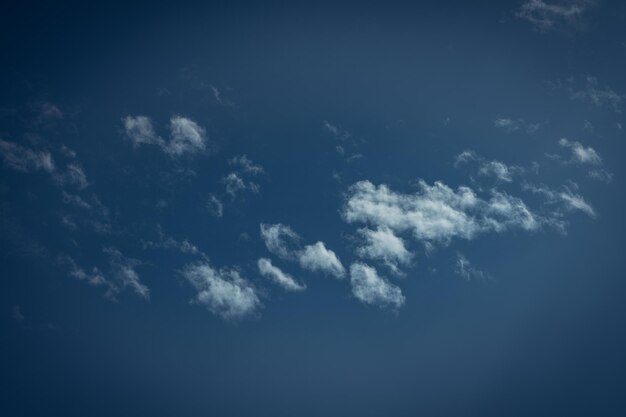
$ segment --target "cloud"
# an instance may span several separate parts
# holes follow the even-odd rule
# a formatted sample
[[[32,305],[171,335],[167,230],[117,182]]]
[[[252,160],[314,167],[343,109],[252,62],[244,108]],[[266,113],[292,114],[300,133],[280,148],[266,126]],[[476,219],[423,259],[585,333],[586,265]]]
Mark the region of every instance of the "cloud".
[[[600,156],[593,148],[589,147],[585,148],[580,142],[572,141],[567,140],[566,138],[559,139],[559,145],[570,150],[572,154],[572,158],[571,161],[575,163],[597,165],[602,165],[602,160]]]
[[[195,154],[203,152],[207,149],[207,139],[205,130],[199,125],[191,119],[181,116],[172,116],[169,124],[170,138],[167,142],[156,134],[150,118],[145,116],[126,116],[122,120],[127,137],[131,140],[134,148],[144,145],[154,145],[162,148],[160,149],[174,159],[189,154]]]
[[[540,123],[527,123],[522,119],[499,118],[494,120],[494,127],[504,129],[506,133],[511,133],[516,131],[523,130],[529,134],[533,134],[539,130],[543,125]]]
[[[373,305],[382,308],[389,308],[396,309],[405,304],[405,298],[400,288],[386,280],[385,278],[378,275],[376,269],[362,263],[353,263],[350,268],[350,280],[353,294],[357,299],[366,304]]]
[[[220,199],[216,196],[212,194],[210,194],[207,202],[206,207],[210,214],[216,217],[221,218],[223,215],[224,208],[223,204]]]
[[[375,230],[365,228],[357,230],[364,241],[363,245],[358,247],[356,251],[359,257],[371,259],[380,260],[395,273],[400,273],[399,266],[406,266],[410,264],[413,256],[406,248],[404,241],[399,237],[394,234],[392,230],[386,227],[381,227]]]
[[[293,277],[272,264],[271,260],[266,258],[260,258],[257,263],[260,274],[265,277],[273,281],[286,290],[291,291],[301,291],[306,289],[306,286],[297,282]]]
[[[47,151],[35,151],[11,142],[0,140],[0,154],[5,164],[12,169],[23,172],[32,172],[42,170],[50,174],[55,173],[55,165],[52,155]]]
[[[570,188],[564,186],[562,191],[553,190],[542,184],[538,186],[527,184],[522,184],[523,189],[534,193],[543,195],[546,199],[547,203],[552,204],[559,204],[564,209],[568,211],[577,210],[584,212],[591,217],[595,217],[596,213],[592,206],[584,200],[582,196],[573,192]],[[561,213],[554,213],[559,217]]]
[[[76,163],[68,164],[66,172],[63,177],[65,182],[73,184],[82,189],[86,188],[89,184],[87,177],[82,167]]]
[[[206,134],[204,129],[191,119],[180,116],[173,116],[170,121],[170,127],[171,139],[166,148],[167,153],[175,157],[181,156],[188,153],[192,154],[204,151],[206,148]]]
[[[173,249],[179,251],[179,252],[196,256],[203,258],[204,260],[208,260],[208,256],[194,245],[186,239],[180,241],[164,233],[160,224],[157,224],[156,231],[156,240],[145,240],[142,242],[144,247],[147,248]]]
[[[70,276],[78,280],[86,282],[91,286],[102,287],[106,288],[105,298],[115,301],[117,296],[120,291],[119,287],[113,282],[106,278],[102,272],[96,267],[92,268],[91,272],[87,272],[76,263],[72,257],[62,255],[59,258],[59,263],[67,267],[69,271]]]
[[[303,250],[297,253],[298,261],[302,268],[315,272],[319,271],[325,273],[335,276],[337,278],[342,278],[345,274],[345,269],[336,255],[333,251],[326,248],[323,242],[319,241],[314,244],[305,246]]]
[[[111,271],[115,278],[121,283],[122,287],[129,287],[140,297],[148,300],[150,297],[150,291],[148,287],[141,283],[139,275],[134,269],[142,263],[138,260],[125,257],[119,250],[113,247],[103,248],[103,252],[109,255],[110,261]]]
[[[480,269],[472,265],[468,259],[461,253],[457,253],[457,256],[455,262],[455,272],[467,280],[476,279],[482,279],[480,280],[490,279],[489,275]]]
[[[526,0],[515,13],[517,17],[528,21],[534,25],[535,29],[541,32],[545,32],[552,29],[557,29],[563,26],[575,26],[580,24],[582,17],[589,7],[596,3],[592,0],[560,0],[548,2],[543,0]]]
[[[620,114],[623,97],[608,86],[601,86],[597,78],[590,76],[586,76],[582,83],[573,77],[568,78],[565,83],[558,81],[552,84],[556,87],[565,89],[568,93],[571,100],[577,100],[589,103],[599,108],[605,108]]]
[[[283,259],[291,260],[295,260],[295,253],[294,246],[298,244],[300,238],[296,232],[289,226],[282,224],[268,224],[260,223],[260,230],[261,236],[269,252]]]
[[[368,181],[360,181],[349,188],[342,212],[343,219],[349,223],[363,223],[378,227],[385,227],[397,233],[411,232],[416,240],[446,243],[455,238],[471,239],[478,234],[486,232],[502,232],[510,229],[537,230],[540,225],[534,214],[529,210],[521,199],[510,196],[505,193],[492,190],[490,200],[482,200],[468,187],[462,186],[454,190],[439,181],[430,186],[421,179],[418,183],[419,192],[414,194],[395,193],[384,184],[377,186]]]
[[[134,148],[138,147],[145,144],[150,145],[156,145],[161,147],[165,147],[165,141],[156,134],[153,128],[151,119],[148,117],[139,115],[141,116],[127,116],[122,119],[126,134],[131,141]]]
[[[265,172],[263,167],[261,165],[253,163],[246,155],[240,155],[232,158],[228,163],[232,166],[237,166],[241,168],[245,172],[250,174],[255,175],[261,174]]]
[[[459,154],[455,159],[454,166],[458,168],[460,166],[467,163],[476,163],[478,166],[478,175],[495,177],[499,181],[508,182],[512,182],[514,176],[526,174],[526,169],[518,166],[509,166],[502,162],[497,160],[489,161],[470,150],[466,150]]]
[[[613,174],[603,169],[593,169],[595,170],[590,170],[588,173],[588,177],[595,180],[601,181],[606,183],[610,183],[611,182],[613,178]]]
[[[327,273],[341,279],[345,274],[345,269],[335,253],[335,252],[326,248],[324,243],[319,241],[312,245],[307,245],[301,250],[299,244],[301,238],[291,227],[281,224],[262,224],[260,225],[261,235],[269,252],[283,259],[298,262],[302,268],[310,271]]]
[[[12,317],[18,324],[22,325],[25,319],[25,317],[23,314],[19,305],[14,305],[12,311]]]
[[[250,191],[254,194],[258,194],[260,191],[260,186],[252,181],[247,182],[242,178],[240,174],[234,172],[229,174],[222,178],[222,183],[225,183],[226,192],[234,199],[242,192]]]
[[[334,125],[329,122],[325,120],[323,122],[323,126],[325,130],[333,135],[335,139],[341,140],[342,141],[351,138],[351,134],[347,131],[336,125]]]
[[[215,269],[207,262],[187,265],[182,271],[183,277],[193,285],[197,292],[193,300],[197,303],[203,305],[211,312],[227,320],[237,320],[255,314],[261,306],[260,300],[253,286],[246,280],[242,278],[237,270],[225,268],[219,270]]]

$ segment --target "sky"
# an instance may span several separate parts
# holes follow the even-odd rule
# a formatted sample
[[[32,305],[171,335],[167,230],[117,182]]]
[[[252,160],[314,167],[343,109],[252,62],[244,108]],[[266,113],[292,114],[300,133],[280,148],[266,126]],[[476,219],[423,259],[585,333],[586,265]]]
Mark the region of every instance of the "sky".
[[[626,2],[603,0],[531,0],[466,2],[448,0],[413,2],[137,2],[133,4],[5,1],[0,8],[0,244],[1,414],[15,416],[322,416],[622,416],[626,414],[625,189],[626,116]]]

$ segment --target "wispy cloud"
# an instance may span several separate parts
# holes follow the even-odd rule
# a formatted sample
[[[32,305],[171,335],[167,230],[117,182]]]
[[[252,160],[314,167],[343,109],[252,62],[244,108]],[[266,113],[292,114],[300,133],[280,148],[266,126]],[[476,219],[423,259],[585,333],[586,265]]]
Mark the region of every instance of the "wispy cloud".
[[[227,268],[215,269],[207,262],[187,265],[181,272],[183,277],[198,291],[193,301],[204,306],[211,312],[227,320],[238,320],[255,314],[261,306],[261,302],[254,287],[246,280],[240,276],[239,271]]]
[[[602,160],[600,156],[594,148],[588,147],[584,147],[580,142],[574,141],[570,141],[565,138],[559,139],[559,145],[570,150],[571,152],[571,157],[570,162],[574,163],[596,165],[602,165]]]
[[[260,188],[259,184],[251,181],[247,181],[238,173],[232,172],[222,178],[222,182],[225,186],[226,193],[230,195],[233,200],[242,193],[246,192],[250,192],[253,194],[257,194],[260,192]]]
[[[353,294],[357,299],[366,304],[373,305],[382,308],[386,308],[397,309],[405,304],[405,298],[400,288],[379,275],[375,269],[363,263],[353,263],[350,268],[350,280]]]
[[[565,90],[571,100],[576,100],[586,102],[600,108],[604,108],[619,113],[621,112],[622,103],[624,95],[618,93],[606,85],[601,85],[598,79],[592,76],[587,76],[583,78],[575,77],[569,77],[564,81],[558,80],[555,82],[549,82],[548,84],[557,89]]]
[[[518,131],[523,131],[529,134],[533,134],[537,132],[543,125],[542,123],[528,123],[523,119],[499,118],[494,120],[494,127],[502,129],[506,132],[510,133]]]
[[[477,279],[484,280],[491,278],[489,274],[471,264],[471,263],[462,253],[457,253],[455,261],[455,272],[467,280]]]
[[[581,195],[577,194],[568,187],[564,186],[562,190],[554,190],[543,184],[540,185],[524,184],[522,186],[524,190],[544,196],[548,204],[558,204],[563,209],[567,211],[577,210],[585,213],[591,217],[595,217],[596,213],[592,206],[588,203],[585,200]],[[560,218],[562,214],[557,212],[552,214],[555,216]]]
[[[78,280],[86,282],[90,285],[98,287],[106,288],[105,297],[110,300],[116,301],[119,293],[120,289],[114,282],[106,278],[102,272],[96,267],[94,267],[88,272],[78,265],[72,257],[63,255],[59,257],[59,264],[66,267],[70,276]]]
[[[565,26],[570,27],[580,25],[584,13],[596,2],[593,0],[558,0],[554,1],[534,0],[526,0],[519,8],[516,12],[517,17],[528,21],[533,25],[535,29],[541,32],[545,32],[549,30],[559,29]]]
[[[248,173],[252,175],[256,175],[261,174],[265,172],[264,168],[260,165],[255,163],[251,160],[245,155],[239,155],[232,158],[229,162],[230,166],[235,166],[241,168],[243,172]]]
[[[286,290],[291,291],[302,291],[306,289],[306,285],[298,283],[293,277],[272,264],[271,260],[267,258],[260,258],[257,263],[258,268],[261,275],[271,280]]]
[[[148,300],[150,297],[150,291],[148,287],[142,283],[138,274],[135,270],[137,266],[141,265],[141,262],[135,259],[125,257],[119,250],[113,247],[103,248],[103,252],[109,255],[111,271],[116,280],[119,281],[124,288],[128,287],[134,291],[140,297]]]
[[[528,171],[524,167],[509,165],[497,160],[488,160],[471,150],[466,150],[456,156],[454,164],[457,168],[465,164],[474,163],[478,169],[477,173],[481,176],[490,176],[495,178],[499,181],[506,182],[512,182],[514,177],[523,175]]]
[[[209,194],[207,202],[206,207],[210,214],[216,217],[221,218],[223,215],[224,210],[224,206],[221,200],[217,196],[213,194]]]

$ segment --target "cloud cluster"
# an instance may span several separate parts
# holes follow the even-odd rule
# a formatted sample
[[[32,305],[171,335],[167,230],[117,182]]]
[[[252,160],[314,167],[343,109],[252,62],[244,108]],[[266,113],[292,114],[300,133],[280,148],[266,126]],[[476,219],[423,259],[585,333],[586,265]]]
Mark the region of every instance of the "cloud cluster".
[[[192,155],[204,152],[209,144],[206,134],[205,129],[189,118],[181,116],[175,116],[171,117],[169,125],[170,139],[167,141],[160,137],[154,130],[151,119],[146,116],[129,116],[122,118],[122,121],[126,135],[129,139],[135,148],[145,145],[154,145],[159,147],[165,153],[174,159],[186,155]]]
[[[301,238],[291,227],[281,224],[265,224],[261,223],[260,228],[261,236],[268,250],[271,253],[283,259],[298,262],[302,268],[314,272],[320,272],[331,275],[337,278],[343,278],[345,275],[345,268],[333,250],[327,249],[324,243],[319,241],[312,245],[307,245],[300,249],[299,242]]]
[[[522,200],[492,189],[490,199],[486,200],[479,198],[470,187],[458,187],[456,191],[440,182],[436,182],[431,186],[420,180],[418,184],[420,191],[414,194],[406,194],[395,192],[383,184],[377,186],[368,181],[360,181],[349,188],[342,212],[343,218],[349,223],[363,223],[376,227],[385,227],[397,233],[410,232],[416,240],[448,244],[453,238],[471,239],[480,233],[491,232],[502,232],[510,229],[535,230],[540,227],[540,222]]]
[[[204,306],[210,311],[226,320],[237,320],[255,314],[261,306],[261,302],[254,287],[245,279],[241,277],[239,271],[227,268],[215,269],[207,261],[188,265],[181,271],[182,276],[196,289],[197,293],[193,301]]]

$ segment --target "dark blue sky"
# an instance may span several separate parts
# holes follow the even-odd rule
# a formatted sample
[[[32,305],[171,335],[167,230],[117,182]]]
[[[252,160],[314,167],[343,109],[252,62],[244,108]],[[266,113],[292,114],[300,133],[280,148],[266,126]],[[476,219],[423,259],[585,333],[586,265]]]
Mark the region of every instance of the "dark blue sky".
[[[0,327],[2,334],[0,414],[14,416],[386,416],[622,416],[626,413],[625,188],[626,3],[606,0],[521,0],[512,1],[319,4],[174,2],[166,5],[4,2],[0,10],[0,214]]]

